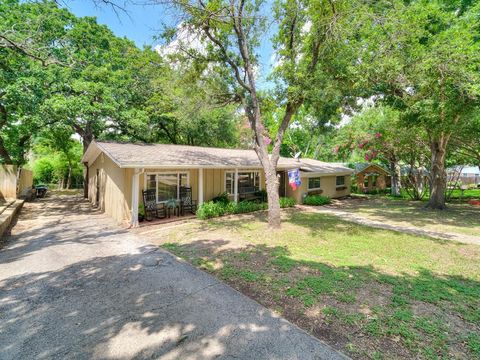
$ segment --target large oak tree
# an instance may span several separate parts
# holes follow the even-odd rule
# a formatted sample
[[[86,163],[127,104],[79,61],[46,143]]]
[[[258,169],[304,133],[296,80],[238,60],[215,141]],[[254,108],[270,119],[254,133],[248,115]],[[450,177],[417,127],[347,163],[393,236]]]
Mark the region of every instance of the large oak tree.
[[[280,225],[280,215],[277,168],[283,138],[286,130],[299,108],[320,89],[326,86],[325,80],[332,67],[327,61],[337,59],[333,55],[336,48],[346,44],[340,33],[340,25],[351,9],[348,1],[318,0],[309,1],[289,0],[280,0],[273,4],[261,1],[235,0],[226,1],[180,0],[165,1],[175,6],[179,14],[180,26],[176,28],[183,33],[186,28],[202,42],[205,50],[195,53],[195,57],[228,70],[232,81],[231,95],[240,101],[253,133],[253,148],[257,154],[265,174],[268,200],[268,218],[270,227],[277,229]],[[266,24],[269,19],[266,14],[273,14],[273,21],[276,32],[273,39],[277,57],[277,65],[273,75],[277,82],[277,106],[282,109],[272,140],[264,124],[264,108],[258,82],[259,60],[259,46],[261,41],[267,41],[260,36],[266,31]]]

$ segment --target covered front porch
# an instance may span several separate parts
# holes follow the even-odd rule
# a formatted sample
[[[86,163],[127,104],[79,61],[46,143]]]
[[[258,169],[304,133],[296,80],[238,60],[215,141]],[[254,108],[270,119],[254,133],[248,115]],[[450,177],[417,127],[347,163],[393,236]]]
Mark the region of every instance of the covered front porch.
[[[197,207],[206,201],[210,201],[221,194],[226,194],[230,200],[235,202],[252,199],[264,189],[264,175],[262,170],[258,168],[214,168],[198,167],[200,168],[168,169],[163,168],[153,169],[140,168],[130,169],[131,186],[130,227],[139,226],[139,207],[144,206],[143,191],[148,190],[155,194],[155,201],[159,206],[173,202],[182,203],[181,190],[189,187],[192,201]],[[162,222],[169,222],[173,219],[180,219],[194,214],[175,212],[157,221]]]

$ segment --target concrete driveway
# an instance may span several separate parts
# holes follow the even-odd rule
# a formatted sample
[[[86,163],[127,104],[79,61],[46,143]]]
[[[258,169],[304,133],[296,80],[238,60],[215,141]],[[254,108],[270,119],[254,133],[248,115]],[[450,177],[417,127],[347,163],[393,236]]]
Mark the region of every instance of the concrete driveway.
[[[92,210],[80,197],[53,195],[49,198],[26,204],[16,226],[0,251],[0,359],[133,359],[341,359],[345,357],[290,323],[222,283],[165,252],[145,243],[133,234],[117,227],[106,216]]]

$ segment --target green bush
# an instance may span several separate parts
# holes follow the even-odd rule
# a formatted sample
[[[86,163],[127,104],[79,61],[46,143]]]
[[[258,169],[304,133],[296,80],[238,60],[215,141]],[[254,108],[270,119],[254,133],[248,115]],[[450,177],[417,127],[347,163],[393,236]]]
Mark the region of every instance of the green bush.
[[[225,207],[229,205],[224,203],[218,202],[209,201],[202,204],[198,209],[196,213],[197,217],[204,220],[207,219],[221,216],[225,214]]]
[[[254,195],[258,197],[260,200],[260,202],[267,202],[267,191],[262,189],[255,192]]]
[[[138,208],[138,215],[142,217],[146,216],[145,215],[145,211],[144,204],[140,204]]]
[[[216,199],[202,204],[199,207],[196,213],[197,217],[202,220],[227,215],[248,213],[261,210],[265,210],[268,208],[268,204],[264,202],[259,203],[250,201],[244,201],[236,203],[231,201],[225,202],[219,195]],[[291,198],[280,198],[280,204],[281,208],[292,207],[296,204],[295,200]]]
[[[329,197],[320,195],[308,195],[304,198],[303,202],[305,205],[309,205],[316,206],[330,204],[331,200]]]
[[[224,215],[237,214],[247,213],[267,209],[267,203],[258,203],[247,201],[237,203],[231,202],[226,203],[222,202],[216,202],[210,201],[201,205],[198,209],[196,214],[199,219],[207,219]]]
[[[230,200],[227,192],[222,192],[224,193],[221,193],[212,199],[212,202],[217,203],[229,204]]]
[[[280,200],[280,207],[283,208],[293,207],[297,204],[296,203],[295,199],[286,197],[281,197]]]
[[[358,193],[358,186],[357,184],[352,182],[352,183],[350,187],[351,193]]]
[[[249,201],[241,201],[243,202],[235,203],[230,203],[233,204],[233,214],[247,213],[261,210],[265,210],[267,208],[267,204],[265,203],[257,203]]]
[[[375,189],[368,191],[365,192],[365,194],[372,195],[387,195],[391,193],[391,189],[390,188],[387,188],[383,189]]]

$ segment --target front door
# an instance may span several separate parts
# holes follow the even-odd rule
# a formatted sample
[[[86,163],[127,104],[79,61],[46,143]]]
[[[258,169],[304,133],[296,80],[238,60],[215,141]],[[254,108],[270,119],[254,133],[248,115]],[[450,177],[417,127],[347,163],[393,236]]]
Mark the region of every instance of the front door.
[[[279,171],[278,170],[277,175],[279,178],[279,196],[282,197],[286,197],[286,186],[287,182],[286,177],[286,171]]]

